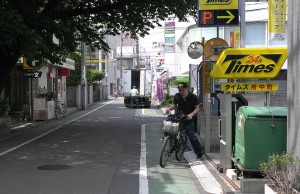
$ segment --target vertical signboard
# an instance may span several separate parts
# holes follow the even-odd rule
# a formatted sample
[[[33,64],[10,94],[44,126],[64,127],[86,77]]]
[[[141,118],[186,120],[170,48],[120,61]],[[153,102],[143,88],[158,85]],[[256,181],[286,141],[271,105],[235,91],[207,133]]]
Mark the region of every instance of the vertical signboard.
[[[240,30],[238,29],[234,29],[233,33],[234,35],[234,48],[240,48]]]
[[[285,34],[286,14],[286,8],[287,0],[270,0],[268,1],[269,13],[269,18],[268,27],[270,40],[284,40],[285,38]]]
[[[175,51],[175,22],[166,22],[165,25],[165,32],[164,34],[165,38],[164,43],[165,41],[164,48],[164,52],[167,53],[174,53]]]

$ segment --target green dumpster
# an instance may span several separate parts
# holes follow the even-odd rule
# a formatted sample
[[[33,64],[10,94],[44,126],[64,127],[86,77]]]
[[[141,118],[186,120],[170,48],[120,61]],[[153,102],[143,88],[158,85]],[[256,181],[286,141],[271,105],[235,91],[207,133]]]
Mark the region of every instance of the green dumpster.
[[[259,166],[261,162],[267,162],[269,155],[276,154],[281,154],[286,151],[287,137],[287,108],[283,107],[258,107],[244,106],[239,108],[236,115],[235,142],[234,141],[233,155],[232,160],[236,167],[242,171],[259,171]]]

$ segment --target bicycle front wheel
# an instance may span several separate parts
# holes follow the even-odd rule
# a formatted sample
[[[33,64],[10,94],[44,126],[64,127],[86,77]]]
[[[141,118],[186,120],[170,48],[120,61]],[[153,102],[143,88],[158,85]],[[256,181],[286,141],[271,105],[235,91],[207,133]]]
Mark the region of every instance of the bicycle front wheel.
[[[163,141],[164,141],[161,152],[160,157],[160,165],[162,168],[166,166],[166,163],[172,152],[172,148],[170,136],[165,136]]]
[[[182,160],[184,152],[187,147],[187,135],[185,134],[180,134],[178,141],[176,153],[175,151],[175,157],[177,161],[178,161]]]

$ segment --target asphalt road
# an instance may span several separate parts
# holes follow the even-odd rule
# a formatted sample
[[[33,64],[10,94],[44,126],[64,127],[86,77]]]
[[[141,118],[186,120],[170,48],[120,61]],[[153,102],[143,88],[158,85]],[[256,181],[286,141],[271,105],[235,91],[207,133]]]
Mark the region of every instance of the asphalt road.
[[[160,111],[154,106],[149,109],[129,109],[124,107],[123,101],[119,99],[95,104],[83,110],[70,115],[63,119],[44,122],[17,130],[11,136],[0,141],[0,193],[7,194],[140,194],[144,193],[155,194],[183,193],[187,194],[206,193],[186,161],[178,162],[173,157],[164,169],[159,166],[158,160],[162,142],[160,140],[162,134],[160,130],[163,118]]]

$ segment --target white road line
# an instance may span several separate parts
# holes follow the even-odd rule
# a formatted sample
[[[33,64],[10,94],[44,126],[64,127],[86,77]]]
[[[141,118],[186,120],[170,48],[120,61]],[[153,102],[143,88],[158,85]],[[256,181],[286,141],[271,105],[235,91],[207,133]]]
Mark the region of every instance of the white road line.
[[[196,161],[196,156],[193,151],[189,151],[184,153],[184,156],[188,162],[191,167],[191,168],[198,179],[200,183],[206,192],[207,191],[208,193],[217,194],[221,194],[223,193],[221,185],[219,183],[210,172],[202,162],[203,161],[197,160]]]
[[[38,139],[55,131],[62,127],[64,125],[68,124],[77,120],[87,115],[88,115],[97,110],[114,101],[110,101],[106,103],[99,107],[98,107],[95,109],[81,116],[74,119],[52,129],[47,132],[44,133],[38,136],[23,143],[16,146],[1,153],[0,152],[0,157],[20,148]]]
[[[72,120],[65,123],[66,124],[72,123],[73,122],[79,119],[88,115],[101,108],[107,105],[108,104],[112,103],[114,101],[110,101],[106,103],[99,107],[98,107],[95,109],[83,115]]]
[[[148,182],[147,175],[146,155],[146,146],[145,129],[146,124],[143,124],[141,130],[141,146],[140,163],[139,181],[139,194],[148,194],[149,192]]]
[[[44,133],[41,135],[36,137],[21,144],[5,151],[1,153],[0,152],[0,157],[19,148],[36,140],[40,138],[53,132],[62,127],[62,125],[59,126],[53,129],[48,131],[49,132]]]

